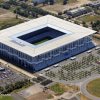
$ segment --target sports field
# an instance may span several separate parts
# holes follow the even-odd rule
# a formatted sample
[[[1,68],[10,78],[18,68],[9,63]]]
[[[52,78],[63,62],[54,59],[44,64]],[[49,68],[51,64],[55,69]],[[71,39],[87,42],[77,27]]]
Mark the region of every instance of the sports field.
[[[12,100],[14,99],[10,96],[0,96],[0,100]]]
[[[95,80],[94,80],[89,83],[88,83],[87,87],[87,91],[91,94],[95,96],[100,97],[100,78]]]

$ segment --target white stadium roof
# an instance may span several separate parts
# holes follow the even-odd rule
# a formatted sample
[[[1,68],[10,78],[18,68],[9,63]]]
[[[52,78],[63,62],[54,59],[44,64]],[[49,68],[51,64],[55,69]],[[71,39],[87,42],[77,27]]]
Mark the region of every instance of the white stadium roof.
[[[0,42],[13,48],[24,53],[34,57],[38,55],[49,51],[64,45],[77,40],[81,38],[85,37],[92,34],[96,32],[96,31],[80,26],[64,20],[54,17],[50,15],[48,15],[35,19],[32,20],[15,26],[5,29],[0,31]],[[66,33],[66,34],[56,38],[43,43],[38,45],[34,46],[31,44],[25,42],[25,41],[17,39],[14,36],[21,34],[25,34],[32,31],[40,29],[44,27],[48,27],[47,26],[58,30],[62,32]]]

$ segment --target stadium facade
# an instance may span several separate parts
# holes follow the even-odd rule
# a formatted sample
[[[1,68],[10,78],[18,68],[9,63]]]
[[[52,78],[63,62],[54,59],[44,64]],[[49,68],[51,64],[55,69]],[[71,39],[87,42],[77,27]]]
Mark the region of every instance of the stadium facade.
[[[91,35],[96,32],[95,31],[90,29],[85,28],[81,26],[63,20],[52,16],[51,15],[47,15],[42,17],[23,23],[0,31],[0,58],[4,59],[11,63],[16,65],[30,72],[35,72],[45,68],[63,60],[71,57],[85,51],[90,49],[94,47],[95,46],[93,42],[92,43]]]

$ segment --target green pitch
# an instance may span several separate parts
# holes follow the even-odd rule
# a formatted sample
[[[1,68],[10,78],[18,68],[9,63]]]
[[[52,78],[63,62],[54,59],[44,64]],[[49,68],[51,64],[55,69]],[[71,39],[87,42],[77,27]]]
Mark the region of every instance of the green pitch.
[[[46,38],[44,39],[43,39],[32,44],[37,45],[38,45],[47,41],[51,39]]]
[[[87,91],[93,95],[99,97],[100,97],[100,78],[95,80],[94,80],[89,83],[88,83],[87,87]]]

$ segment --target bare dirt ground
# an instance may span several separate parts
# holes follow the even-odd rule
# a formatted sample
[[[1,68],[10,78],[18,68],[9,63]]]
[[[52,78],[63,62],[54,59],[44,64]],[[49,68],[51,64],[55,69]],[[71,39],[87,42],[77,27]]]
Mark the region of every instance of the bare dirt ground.
[[[74,8],[79,7],[82,5],[86,4],[90,2],[89,0],[76,0],[78,1],[74,3],[70,3],[65,5],[59,4],[49,5],[42,7],[41,8],[48,11],[55,13],[60,12],[61,11],[62,13],[62,11]]]
[[[28,98],[27,100],[46,100],[47,96],[47,94],[43,92],[39,92],[41,93],[38,93]]]
[[[100,45],[100,40],[96,38],[93,38],[93,41],[98,45]]]
[[[5,10],[1,8],[0,9],[0,15],[3,14],[7,13],[7,10]]]
[[[27,98],[32,96],[33,95],[38,94],[38,93],[43,91],[41,87],[37,84],[35,85],[34,85],[24,90],[23,90],[20,92],[19,93],[22,97]],[[37,99],[36,98],[36,100],[37,100]]]
[[[0,9],[0,20],[2,21],[3,20],[7,20],[13,18],[15,18],[15,14],[13,14],[13,13],[1,8]]]
[[[16,18],[16,14],[15,14],[12,12],[11,11],[0,8],[0,21],[8,20],[11,19]],[[26,21],[31,20],[29,18],[21,17],[23,16],[18,16],[18,18]]]

